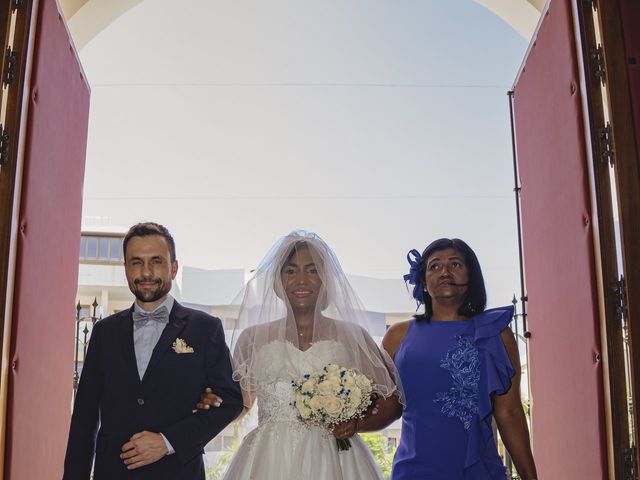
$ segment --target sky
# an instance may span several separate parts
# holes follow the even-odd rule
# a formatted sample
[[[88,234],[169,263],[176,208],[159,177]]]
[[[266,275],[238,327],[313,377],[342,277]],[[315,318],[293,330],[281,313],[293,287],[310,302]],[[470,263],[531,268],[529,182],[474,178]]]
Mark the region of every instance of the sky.
[[[486,278],[490,307],[508,303],[519,288],[514,184],[507,95],[527,49],[527,41],[500,19],[472,0],[355,1],[333,0],[182,0],[179,10],[171,0],[146,0],[125,13],[78,52],[91,87],[91,108],[84,192],[83,229],[123,230],[135,222],[150,220],[165,224],[175,236],[180,264],[207,269],[254,268],[272,244],[281,236],[294,229],[314,230],[333,247],[347,274],[398,280],[398,288],[404,288],[400,277],[407,271],[406,252],[414,248],[420,250],[437,237],[460,237],[477,252]],[[407,293],[407,312],[416,308]]]

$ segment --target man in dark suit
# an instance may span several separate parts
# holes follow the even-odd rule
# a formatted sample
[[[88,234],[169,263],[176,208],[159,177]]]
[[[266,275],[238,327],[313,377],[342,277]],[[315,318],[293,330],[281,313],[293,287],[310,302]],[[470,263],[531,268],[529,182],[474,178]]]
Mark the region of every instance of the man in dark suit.
[[[67,448],[63,480],[89,480],[95,452],[94,479],[99,480],[137,479],[144,480],[204,480],[205,476],[202,455],[204,446],[242,411],[242,398],[239,386],[232,379],[232,367],[220,320],[205,313],[183,307],[169,295],[178,267],[173,239],[165,227],[154,223],[142,223],[131,227],[124,240],[125,271],[129,287],[137,299],[132,307],[97,322],[93,329],[75,402]],[[212,385],[225,401],[217,408],[192,412],[202,393]]]

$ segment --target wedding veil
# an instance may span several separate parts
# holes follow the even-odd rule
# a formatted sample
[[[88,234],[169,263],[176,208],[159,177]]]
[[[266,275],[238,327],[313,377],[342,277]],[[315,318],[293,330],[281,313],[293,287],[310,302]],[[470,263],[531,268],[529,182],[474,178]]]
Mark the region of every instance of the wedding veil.
[[[288,342],[300,350],[321,341],[336,341],[343,344],[348,354],[350,364],[341,366],[354,369],[368,377],[372,382],[376,393],[386,398],[395,393],[403,400],[398,374],[393,362],[386,352],[378,347],[368,332],[372,331],[371,321],[348,281],[334,253],[318,235],[303,231],[294,231],[279,240],[271,249],[256,270],[243,291],[238,320],[233,336],[233,377],[246,392],[254,392],[257,386],[256,363],[260,349],[273,342]],[[303,331],[296,322],[288,295],[286,283],[287,275],[292,275],[293,267],[288,265],[294,255],[304,249],[310,254],[313,264],[301,267],[308,268],[311,275],[316,275],[315,285],[306,285],[304,280],[299,280],[303,290],[313,291],[318,300],[311,306],[312,320]]]

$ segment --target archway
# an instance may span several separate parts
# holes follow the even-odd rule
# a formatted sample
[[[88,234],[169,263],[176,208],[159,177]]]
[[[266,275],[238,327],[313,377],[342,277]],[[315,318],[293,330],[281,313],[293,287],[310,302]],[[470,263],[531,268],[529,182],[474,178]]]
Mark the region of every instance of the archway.
[[[78,50],[80,50],[105,28],[122,15],[135,6],[143,2],[145,0],[59,0]],[[545,0],[474,0],[503,20],[527,40],[530,39],[538,21],[540,13],[544,7]]]

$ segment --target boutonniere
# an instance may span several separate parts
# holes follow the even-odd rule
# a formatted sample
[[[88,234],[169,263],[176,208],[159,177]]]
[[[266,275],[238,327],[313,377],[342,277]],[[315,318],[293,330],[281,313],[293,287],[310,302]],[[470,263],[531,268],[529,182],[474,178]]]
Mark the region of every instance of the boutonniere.
[[[173,342],[172,347],[174,351],[178,354],[189,353],[193,353],[194,351],[193,347],[188,346],[185,340],[184,339],[178,338]]]

